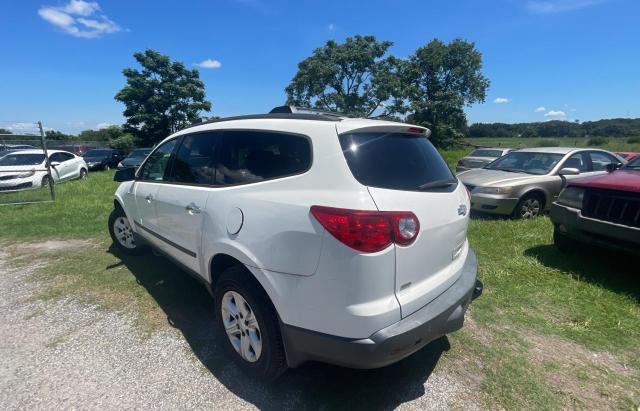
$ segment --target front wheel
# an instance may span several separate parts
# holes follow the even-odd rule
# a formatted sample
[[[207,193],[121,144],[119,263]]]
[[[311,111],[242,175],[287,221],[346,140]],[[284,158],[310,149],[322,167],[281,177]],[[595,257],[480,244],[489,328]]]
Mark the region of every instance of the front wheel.
[[[572,253],[575,249],[575,241],[567,236],[559,233],[556,228],[554,229],[553,238],[554,245],[563,253]]]
[[[87,170],[83,168],[81,168],[79,175],[79,179],[81,179],[81,180],[86,178],[87,176]]]
[[[540,195],[534,194],[527,194],[521,198],[513,212],[513,217],[519,219],[530,219],[539,216],[542,211],[544,203]]]
[[[52,181],[49,175],[45,175],[42,179],[41,183],[41,187],[45,188],[49,188],[52,183]]]
[[[125,213],[120,207],[117,207],[110,213],[108,225],[110,235],[115,246],[121,251],[127,254],[136,255],[141,253],[145,250],[136,242],[131,225]]]
[[[108,164],[106,165],[105,165],[103,169],[104,171],[108,171],[110,170],[110,166]]]
[[[235,360],[242,369],[259,378],[267,380],[273,380],[283,373],[287,368],[282,339],[276,313],[267,296],[255,279],[241,266],[234,266],[224,271],[219,279],[215,288],[216,317],[219,328],[225,336]]]

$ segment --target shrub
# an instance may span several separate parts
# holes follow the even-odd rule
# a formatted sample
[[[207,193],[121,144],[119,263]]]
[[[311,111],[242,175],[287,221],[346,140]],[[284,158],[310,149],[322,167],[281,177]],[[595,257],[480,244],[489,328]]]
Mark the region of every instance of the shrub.
[[[599,146],[604,145],[608,143],[608,139],[601,137],[591,137],[587,142],[588,145],[591,146]]]
[[[640,142],[640,137],[632,137],[627,140],[628,145],[629,144],[639,144]]]
[[[542,139],[544,140],[540,140],[536,141],[536,146],[539,147],[556,147],[560,146],[560,145],[559,141],[552,139]]]

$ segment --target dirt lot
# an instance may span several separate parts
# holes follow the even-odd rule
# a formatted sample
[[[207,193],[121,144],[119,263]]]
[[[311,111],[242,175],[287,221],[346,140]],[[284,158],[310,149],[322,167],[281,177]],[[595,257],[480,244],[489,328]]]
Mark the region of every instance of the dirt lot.
[[[92,246],[86,242],[72,241],[50,241],[6,247],[0,254],[0,325],[0,355],[3,360],[0,369],[0,402],[4,409],[34,409],[71,408],[94,409],[150,408],[175,409],[314,409],[353,408],[448,409],[452,407],[476,408],[477,404],[472,388],[440,367],[450,345],[446,338],[438,340],[416,355],[394,366],[374,371],[356,371],[318,364],[309,364],[290,372],[271,386],[244,377],[229,359],[214,328],[211,306],[196,304],[187,312],[164,307],[167,322],[161,328],[149,333],[140,329],[134,319],[120,312],[105,309],[70,298],[48,299],[36,298],[44,286],[36,274],[45,268],[45,260],[25,256],[54,255],[69,249]]]

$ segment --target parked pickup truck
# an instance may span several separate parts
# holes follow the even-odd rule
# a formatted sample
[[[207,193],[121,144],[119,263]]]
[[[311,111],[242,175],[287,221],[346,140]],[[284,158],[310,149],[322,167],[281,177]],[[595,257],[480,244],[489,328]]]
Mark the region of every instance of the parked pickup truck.
[[[572,249],[576,241],[594,244],[608,248],[614,248],[640,255],[640,158],[637,158],[621,168],[604,175],[577,179],[570,181],[550,210],[550,216],[554,226],[554,243],[564,252]]]

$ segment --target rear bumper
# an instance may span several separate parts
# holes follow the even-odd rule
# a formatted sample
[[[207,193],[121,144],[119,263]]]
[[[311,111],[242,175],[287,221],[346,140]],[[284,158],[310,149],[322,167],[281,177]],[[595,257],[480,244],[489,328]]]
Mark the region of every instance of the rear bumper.
[[[477,211],[488,213],[511,215],[519,200],[518,198],[502,198],[495,195],[484,195],[472,194],[471,199],[471,209]]]
[[[582,216],[581,210],[568,207],[554,203],[551,208],[550,212],[550,216],[555,228],[558,233],[581,242],[593,244],[605,248],[622,250],[628,252],[636,254],[640,254],[640,229],[636,228],[589,218]]]
[[[482,291],[482,285],[477,279],[477,262],[474,252],[470,250],[460,278],[448,289],[424,307],[402,320],[376,332],[366,339],[352,339],[320,333],[292,326],[280,324],[289,367],[296,367],[307,361],[319,361],[352,368],[366,369],[383,367],[401,360],[417,351],[435,339],[461,328],[464,320],[464,315],[472,299],[480,295]]]

